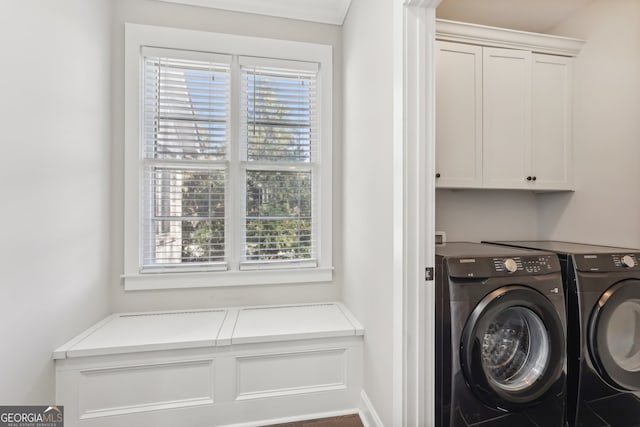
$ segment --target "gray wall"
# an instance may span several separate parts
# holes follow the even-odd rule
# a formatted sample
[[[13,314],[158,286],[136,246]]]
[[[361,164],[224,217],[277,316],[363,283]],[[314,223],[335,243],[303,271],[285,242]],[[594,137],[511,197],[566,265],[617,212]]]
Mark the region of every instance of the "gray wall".
[[[533,239],[537,238],[538,217],[537,212],[537,201],[534,193],[527,191],[471,190],[443,190],[436,190],[436,231],[446,231],[447,241],[475,241],[503,239]]]
[[[2,340],[0,355],[0,403],[5,404],[54,404],[54,364],[51,356],[54,349],[107,314],[109,309],[108,279],[110,275],[109,252],[110,100],[110,26],[111,6],[109,0],[5,0],[0,3],[0,47],[3,63],[0,81],[0,110],[3,150],[0,156],[0,176],[2,199],[0,213],[3,242],[0,246],[0,267],[3,273],[0,288],[0,336]]]
[[[575,144],[575,177],[576,191],[572,194],[543,195],[539,197],[538,212],[541,238],[621,246],[640,247],[640,166],[640,3],[636,0],[595,0],[553,31],[561,35],[573,35],[587,41],[576,61],[575,74],[574,140]]]
[[[385,426],[393,426],[393,304],[392,268],[393,264],[393,186],[393,131],[392,18],[392,2],[387,0],[353,0],[343,28],[344,69],[344,146],[342,151],[344,170],[344,196],[341,204],[344,217],[344,301],[365,327],[364,376],[364,389]]]
[[[277,304],[334,300],[340,300],[342,291],[341,245],[342,227],[340,203],[341,199],[342,177],[341,149],[342,117],[341,98],[342,28],[338,26],[275,18],[146,0],[113,0],[115,5],[113,30],[115,47],[112,71],[114,78],[114,93],[113,114],[114,120],[112,196],[112,271],[111,290],[113,301],[113,311],[137,311],[247,305]],[[282,39],[333,45],[334,87],[333,124],[334,157],[333,161],[334,179],[334,240],[333,251],[335,271],[333,283],[228,287],[204,289],[123,292],[120,276],[123,272],[123,182],[124,106],[123,95],[124,89],[123,58],[125,22]]]

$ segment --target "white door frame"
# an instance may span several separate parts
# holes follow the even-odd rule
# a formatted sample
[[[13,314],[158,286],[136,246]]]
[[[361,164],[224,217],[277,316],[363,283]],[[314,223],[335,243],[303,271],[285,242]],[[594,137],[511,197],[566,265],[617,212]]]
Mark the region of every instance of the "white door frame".
[[[394,425],[411,427],[434,426],[434,358],[435,354],[434,333],[435,322],[434,311],[435,306],[433,282],[425,278],[426,269],[434,267],[435,225],[435,51],[435,9],[442,0],[394,0],[394,100],[394,222],[394,350]]]

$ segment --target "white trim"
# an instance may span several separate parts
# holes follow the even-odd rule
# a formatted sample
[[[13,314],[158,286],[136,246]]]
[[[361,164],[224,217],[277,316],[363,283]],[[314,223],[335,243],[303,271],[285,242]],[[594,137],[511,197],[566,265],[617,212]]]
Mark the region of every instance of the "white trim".
[[[159,274],[134,274],[121,276],[125,284],[125,290],[129,291],[142,290],[165,289],[194,288],[254,285],[283,284],[330,282],[333,278],[333,267],[325,268],[312,268],[281,270],[256,270],[230,271],[218,273],[206,272]]]
[[[364,426],[365,427],[385,427],[381,420],[366,393],[363,389],[360,393],[360,408],[359,415]]]
[[[364,329],[363,325],[359,322],[351,312],[343,303],[339,302],[333,303],[341,310],[343,314],[349,321],[353,326],[355,331],[355,335],[364,335]]]
[[[52,359],[56,360],[63,359],[67,358],[67,354],[70,349],[84,339],[111,321],[113,318],[118,316],[118,314],[112,314],[103,319],[90,327],[70,340],[59,347],[52,353]]]
[[[424,172],[424,180],[423,197],[424,203],[421,217],[423,222],[421,227],[423,240],[423,260],[425,267],[435,267],[435,179],[436,139],[435,135],[436,117],[435,95],[436,87],[435,54],[436,24],[436,5],[428,10],[425,19],[426,32],[425,64],[424,77],[426,81],[426,109],[421,116],[426,124],[425,141],[419,144],[425,148],[423,160],[427,164],[420,167]],[[419,405],[423,406],[421,422],[426,425],[435,425],[435,397],[432,390],[435,383],[435,308],[437,302],[435,299],[434,278],[432,282],[424,282],[423,292],[417,300],[422,301],[424,305],[418,307],[420,315],[418,325],[423,328],[421,336],[423,340],[419,351],[422,355],[419,362],[422,369],[420,378],[424,379],[421,391]],[[424,275],[424,269],[419,272]]]
[[[402,22],[395,21],[402,29],[402,46],[396,40],[396,48],[401,49],[403,72],[398,78],[402,78],[401,101],[395,105],[396,114],[402,110],[402,133],[400,141],[397,133],[394,165],[401,171],[394,176],[395,184],[394,193],[401,192],[394,204],[403,210],[397,212],[394,227],[402,226],[401,241],[395,242],[394,255],[396,259],[394,277],[402,282],[401,296],[402,330],[396,325],[395,334],[402,336],[403,364],[401,377],[403,382],[401,411],[394,405],[394,424],[413,427],[434,425],[434,399],[433,391],[435,346],[433,332],[435,327],[433,286],[425,280],[425,268],[434,266],[435,222],[435,35],[436,28],[435,11],[441,0],[403,0]]]
[[[537,53],[542,53],[566,56],[577,56],[585,42],[579,39],[527,32],[467,23],[438,19],[436,19],[436,39],[455,42],[477,44],[485,46],[516,49],[525,49]]]
[[[323,23],[338,25],[342,25],[351,2],[351,0],[271,0],[267,1],[261,0],[159,0],[166,2],[241,12],[309,21]]]
[[[195,30],[128,23],[125,23],[126,45],[134,44],[174,49],[182,49],[233,55],[280,58],[283,51],[287,52],[286,57],[292,60],[312,62],[331,60],[331,46],[313,43],[255,37]],[[134,58],[127,54],[126,59],[137,61],[138,53],[136,49]],[[125,49],[126,53],[131,49]],[[126,63],[124,69],[128,69]]]
[[[125,159],[124,272],[122,276],[125,290],[139,290],[221,286],[332,282],[333,261],[332,246],[332,192],[333,78],[332,47],[328,45],[244,36],[125,23]],[[143,198],[139,196],[143,180],[139,165],[141,156],[139,95],[142,89],[140,82],[141,46],[186,50],[223,55],[254,57],[284,59],[286,64],[307,67],[319,67],[317,96],[321,109],[320,143],[317,151],[319,178],[314,182],[317,188],[319,222],[317,226],[317,267],[284,269],[269,271],[239,271],[238,247],[229,247],[229,271],[181,273],[175,272],[141,274],[141,263],[139,248],[143,239],[139,215]],[[232,135],[237,136],[238,121],[232,113]],[[237,235],[237,227],[227,224],[229,235]],[[229,207],[233,219],[238,217],[237,206]],[[232,95],[237,97],[238,81],[232,89]],[[232,68],[238,68],[237,61],[232,61]],[[239,156],[236,151],[231,156]]]
[[[54,350],[53,359],[60,359],[133,353],[149,351],[162,351],[193,348],[208,348],[234,346],[246,344],[267,343],[312,339],[327,339],[354,336],[363,336],[365,332],[363,327],[346,306],[339,302],[314,303],[212,308],[189,310],[180,310],[114,313],[101,320]],[[133,344],[130,338],[120,336],[112,331],[114,322],[118,331],[123,322],[132,322],[128,330],[132,333],[136,333],[134,329],[142,324],[137,321],[144,320],[147,328],[153,322],[170,320],[177,315],[194,315],[193,322],[203,322],[195,318],[199,315],[212,313],[224,314],[217,331],[213,336],[213,326],[203,335],[185,340],[183,336],[174,338],[169,331],[162,330],[162,324],[158,323],[155,329],[167,334],[154,342],[141,343],[138,339]],[[245,323],[242,331],[236,329],[241,311],[251,315],[256,310],[260,310],[259,315],[273,316],[274,311],[286,325],[292,325],[292,330],[286,330],[284,326],[268,334],[247,331]],[[286,318],[291,313],[309,319],[315,319],[313,325],[305,324],[306,330],[294,321],[300,317]],[[103,335],[99,346],[87,346],[83,341],[96,333]],[[107,346],[104,340],[105,330],[110,342]],[[260,324],[249,326],[259,328]]]
[[[406,283],[404,276],[406,261],[404,250],[404,244],[406,237],[404,210],[405,199],[409,196],[405,193],[404,172],[404,113],[405,82],[404,78],[406,53],[404,49],[404,34],[405,28],[404,15],[406,7],[402,2],[395,0],[393,8],[393,127],[393,223],[393,261],[392,265],[393,289],[393,309],[392,313],[393,325],[393,366],[392,395],[393,399],[392,414],[394,425],[406,425],[406,403],[408,396],[406,371],[407,357],[407,338],[405,334],[405,321],[406,309],[404,300]],[[363,389],[361,395],[365,406],[372,406]],[[364,422],[365,416],[361,416],[365,427],[370,427],[371,423]]]

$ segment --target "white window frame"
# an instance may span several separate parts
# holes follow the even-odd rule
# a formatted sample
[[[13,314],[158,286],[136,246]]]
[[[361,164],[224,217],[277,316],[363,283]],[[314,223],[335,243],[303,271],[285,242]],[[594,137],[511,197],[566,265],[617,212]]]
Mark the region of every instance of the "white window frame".
[[[332,245],[332,81],[332,47],[327,45],[225,34],[127,23],[125,29],[125,109],[124,232],[124,273],[122,277],[125,290],[161,289],[295,283],[331,282],[333,274]],[[188,265],[183,271],[147,273],[142,271],[142,250],[143,234],[141,219],[143,178],[141,165],[143,146],[141,131],[142,63],[143,59],[141,53],[143,47],[151,47],[206,52],[227,55],[269,58],[280,60],[314,62],[319,65],[318,82],[320,117],[320,144],[318,148],[318,172],[315,176],[318,200],[317,251],[317,266],[309,268],[269,268],[253,270],[241,270],[235,253],[228,254],[231,261],[228,271],[189,271]],[[232,140],[228,149],[238,150],[237,140],[239,111],[231,110]],[[232,98],[239,90],[239,82],[232,82]],[[229,191],[235,191],[232,184]]]

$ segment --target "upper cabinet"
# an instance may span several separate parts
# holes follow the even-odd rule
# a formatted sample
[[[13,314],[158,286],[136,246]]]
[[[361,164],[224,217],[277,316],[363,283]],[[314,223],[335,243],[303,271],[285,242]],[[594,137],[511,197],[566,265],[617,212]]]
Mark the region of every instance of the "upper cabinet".
[[[572,190],[572,158],[571,113],[572,99],[571,62],[583,43],[579,40],[437,20],[436,65],[436,186],[442,188],[527,189],[541,191]]]
[[[531,51],[497,48],[483,48],[483,130],[482,134],[483,148],[483,186],[491,188],[520,188],[530,183],[525,180],[530,175],[531,139]]]
[[[482,186],[482,80],[482,48],[478,46],[438,41],[436,52],[436,80],[437,84],[436,97],[436,180],[437,186],[454,187],[477,188]]]
[[[532,54],[532,99],[531,167],[530,172],[535,184],[544,189],[553,190],[571,189],[573,173],[572,150],[572,102],[573,98],[572,89],[572,58],[540,54]]]

